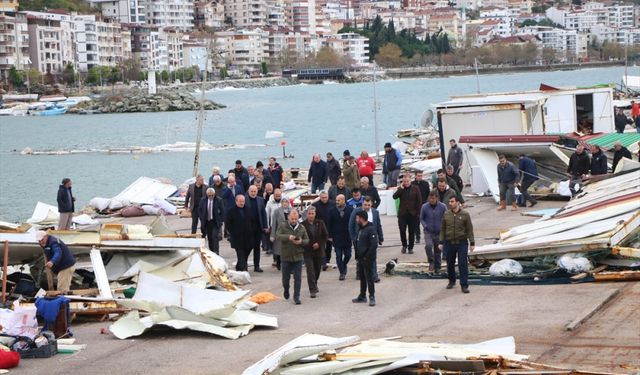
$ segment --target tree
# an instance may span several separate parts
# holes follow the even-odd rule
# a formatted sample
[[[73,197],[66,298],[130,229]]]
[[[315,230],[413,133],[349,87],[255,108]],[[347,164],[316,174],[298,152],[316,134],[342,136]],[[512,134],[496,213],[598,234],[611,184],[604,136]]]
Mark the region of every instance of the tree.
[[[312,61],[314,61],[317,67],[326,68],[337,67],[342,65],[342,60],[340,55],[334,50],[330,47],[325,46],[320,49],[316,54]]]
[[[42,77],[40,73],[37,69],[31,69],[27,70],[26,75],[28,79],[29,84],[33,84],[40,83],[42,78]]]
[[[402,51],[396,44],[392,43],[387,43],[381,47],[379,53],[375,57],[375,61],[381,66],[388,68],[399,67],[402,63]]]
[[[555,49],[548,47],[546,47],[542,49],[542,59],[545,63],[550,64],[554,62],[557,58],[557,53]]]
[[[268,74],[268,70],[267,63],[263,61],[261,64],[261,70],[262,74],[266,76]]]
[[[68,63],[67,64],[64,69],[63,74],[63,81],[68,85],[72,85],[75,83],[76,77],[76,73],[72,63]]]
[[[388,24],[387,29],[385,35],[385,42],[389,43],[390,42],[394,42],[396,38],[396,34],[394,22],[393,20],[390,20]]]
[[[169,72],[165,70],[163,70],[160,75],[160,77],[163,83],[168,83],[170,79],[169,74]]]
[[[9,71],[9,82],[15,87],[20,87],[24,85],[24,79],[23,72],[18,71],[15,67],[16,66],[12,66]]]
[[[530,64],[531,63],[535,63],[538,59],[538,53],[539,55],[538,47],[537,45],[531,42],[529,42],[523,46],[522,51],[522,56],[523,62]]]

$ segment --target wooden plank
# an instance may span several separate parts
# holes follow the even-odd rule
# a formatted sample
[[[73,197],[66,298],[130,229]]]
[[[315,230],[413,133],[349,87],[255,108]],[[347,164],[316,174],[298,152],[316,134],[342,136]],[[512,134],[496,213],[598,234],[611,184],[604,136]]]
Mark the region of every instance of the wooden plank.
[[[640,249],[633,248],[629,247],[622,247],[614,246],[612,249],[612,253],[613,255],[617,255],[634,258],[640,258]]]
[[[100,251],[94,248],[90,251],[90,256],[95,277],[96,282],[100,293],[99,296],[105,299],[113,299],[113,296],[110,287],[105,267],[102,258]]]
[[[578,274],[571,277],[571,280],[575,281],[583,279],[590,275],[597,273],[602,271],[608,267],[607,265],[601,265],[588,272],[583,272]]]
[[[565,326],[565,330],[572,331],[576,329],[588,319],[592,316],[598,311],[602,308],[613,298],[620,292],[620,288],[607,292],[604,298],[594,305],[585,309],[571,322]]]
[[[623,271],[619,272],[602,272],[593,275],[595,281],[640,281],[640,271]]]

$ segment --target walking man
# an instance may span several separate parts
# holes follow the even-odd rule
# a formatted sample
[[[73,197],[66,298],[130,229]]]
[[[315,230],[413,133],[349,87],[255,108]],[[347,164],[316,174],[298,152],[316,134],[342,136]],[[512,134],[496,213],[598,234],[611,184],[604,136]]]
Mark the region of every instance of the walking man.
[[[274,188],[280,188],[283,181],[284,183],[283,173],[283,169],[280,164],[276,162],[276,157],[269,157],[269,164],[268,169],[270,176],[271,174],[272,181]]]
[[[340,165],[331,152],[326,153],[326,161],[328,173],[328,177],[330,182],[332,186],[336,185],[338,179],[341,175],[342,171]]]
[[[537,205],[537,200],[530,195],[528,191],[529,187],[536,181],[539,179],[537,168],[535,161],[531,158],[523,154],[519,155],[519,160],[520,180],[518,185],[520,191],[523,196],[523,202],[521,207],[525,207],[528,200],[530,204],[529,208]]]
[[[499,187],[500,205],[497,210],[500,211],[505,210],[507,205],[512,206],[511,211],[517,211],[517,205],[515,197],[515,185],[518,180],[519,174],[515,166],[507,160],[505,155],[499,155],[499,163],[497,167],[498,183]]]
[[[373,203],[373,207],[377,209],[381,202],[381,199],[378,192],[377,187],[373,186],[369,179],[365,177],[362,177],[360,183],[360,192],[362,196],[367,197],[371,197]]]
[[[382,245],[384,239],[382,226],[379,213],[376,209],[372,207],[373,203],[370,197],[366,197],[361,208],[354,209],[351,215],[349,223],[349,232],[355,248],[355,243],[357,242],[360,226],[357,225],[356,216],[358,212],[366,212],[368,220],[377,233],[378,245]],[[371,272],[374,282],[378,282],[380,281],[377,270],[377,251],[373,256],[372,268]]]
[[[248,271],[247,259],[253,245],[253,234],[251,233],[252,223],[252,219],[248,209],[245,204],[245,195],[236,195],[234,206],[230,208],[226,216],[225,226],[229,233],[231,246],[236,252],[237,258],[236,271]]]
[[[576,151],[571,155],[567,171],[570,177],[569,187],[573,198],[582,188],[583,180],[589,172],[590,164],[589,156],[585,153],[584,146],[579,144],[576,148]],[[578,190],[575,189],[575,185],[578,185]]]
[[[434,191],[429,194],[428,201],[422,205],[420,217],[420,221],[424,229],[425,250],[429,264],[429,271],[439,273],[441,266],[441,251],[439,247],[440,240],[439,242],[441,228],[442,224],[442,220],[447,209],[446,205],[439,201],[437,192]]]
[[[254,271],[260,273],[264,271],[260,268],[260,263],[262,236],[268,233],[268,224],[266,216],[265,203],[263,198],[258,195],[258,188],[254,185],[250,185],[246,198],[246,204],[248,207],[248,212],[251,217],[251,229],[249,234],[251,237],[251,248],[253,251]]]
[[[199,205],[203,197],[206,197],[206,192],[209,186],[204,183],[204,179],[202,175],[198,174],[196,178],[195,182],[189,185],[185,199],[185,208],[191,215],[192,220],[191,229],[191,234],[195,234],[197,229],[199,217],[198,214]],[[204,230],[201,228],[202,233],[204,234]]]
[[[308,173],[308,182],[311,183],[311,194],[315,193],[320,190],[323,190],[326,183],[328,179],[328,173],[327,164],[321,158],[319,154],[314,154],[312,160]]]
[[[458,175],[461,168],[462,168],[464,156],[463,157],[463,152],[454,139],[449,140],[450,148],[449,150],[446,163],[449,165],[453,166],[455,175]]]
[[[222,198],[225,206],[225,210],[229,210],[235,206],[235,200],[238,195],[244,195],[245,191],[241,186],[237,184],[235,176],[228,176],[227,182],[227,186],[223,190]]]
[[[316,209],[316,219],[320,220],[326,224],[328,221],[329,210],[335,205],[333,201],[330,200],[327,192],[323,190],[320,192],[319,199],[311,205]],[[322,270],[326,271],[328,268],[327,264],[330,262],[332,254],[332,242],[324,240],[326,241],[326,248],[323,252],[324,256],[322,262]]]
[[[336,197],[335,206],[329,210],[329,216],[327,225],[329,234],[329,239],[333,244],[336,255],[336,262],[340,273],[339,280],[345,280],[347,273],[347,265],[351,258],[352,248],[351,250],[352,242],[349,233],[349,219],[354,208],[346,204],[345,196],[341,194]]]
[[[358,166],[354,157],[349,155],[346,155],[344,164],[342,172],[345,179],[345,184],[348,188],[352,190],[359,187],[360,181],[360,176]]]
[[[393,198],[400,200],[398,215],[398,223],[402,247],[401,253],[404,254],[406,253],[413,254],[416,224],[420,213],[422,202],[422,197],[420,191],[416,185],[411,185],[410,174],[404,174],[401,186],[393,193]],[[407,228],[409,237],[407,242]]]
[[[412,183],[413,185],[417,186],[421,194],[421,204],[424,204],[426,202],[430,192],[430,187],[428,181],[423,179],[423,171],[419,170],[415,172],[415,177]],[[420,244],[420,220],[416,220],[415,238],[415,242]]]
[[[361,193],[360,189],[356,187],[352,191],[352,196],[349,200],[348,198],[347,204],[353,208],[361,208],[364,202],[364,198]]]
[[[344,176],[339,176],[337,180],[336,184],[330,187],[328,192],[330,200],[335,201],[337,196],[341,194],[347,199],[351,198],[351,191],[347,186],[346,188],[345,180]]]
[[[375,291],[374,276],[372,271],[375,267],[375,255],[379,241],[376,229],[373,226],[368,220],[367,213],[363,211],[359,211],[355,216],[356,222],[359,228],[358,235],[356,242],[356,259],[358,263],[358,274],[360,281],[360,292],[358,296],[351,301],[355,303],[362,303],[366,302],[367,289],[369,292],[369,306],[375,306],[376,302],[375,297]]]
[[[58,230],[66,230],[70,229],[72,223],[73,215],[75,208],[75,198],[72,193],[72,181],[68,178],[64,178],[61,183],[59,187],[57,195],[58,211],[60,215],[59,219]]]
[[[36,239],[38,243],[44,250],[46,260],[45,267],[50,269],[53,273],[57,275],[57,285],[56,290],[65,292],[70,290],[70,286],[75,269],[76,259],[71,253],[66,244],[56,237],[48,235],[45,231],[40,230],[36,232]]]
[[[304,255],[304,247],[309,243],[309,239],[303,226],[298,223],[299,215],[296,210],[292,210],[288,216],[288,223],[283,225],[279,225],[277,230],[276,237],[281,244],[281,254],[282,282],[284,290],[283,297],[288,300],[290,296],[290,280],[292,274],[294,279],[294,289],[293,300],[296,305],[300,305],[301,276],[301,272]]]
[[[209,249],[219,255],[219,242],[222,236],[221,228],[224,221],[224,210],[222,200],[216,196],[215,189],[210,187],[206,192],[206,197],[203,197],[199,205],[199,209],[198,214],[202,231],[208,242]]]
[[[451,290],[455,285],[456,279],[455,268],[456,258],[457,256],[461,289],[463,293],[469,293],[468,284],[468,251],[474,252],[475,246],[473,227],[469,213],[462,209],[461,204],[456,197],[451,197],[449,201],[450,210],[445,213],[443,217],[439,241],[439,250],[444,250],[447,262],[447,270],[449,282],[446,288]]]
[[[397,185],[399,175],[401,168],[402,159],[402,155],[399,150],[397,150],[392,147],[391,143],[387,142],[384,146],[385,154],[383,164],[383,182],[389,187],[396,187]]]
[[[311,298],[315,298],[319,291],[317,283],[322,269],[324,271],[323,263],[325,259],[325,248],[329,237],[324,221],[316,219],[316,209],[313,205],[307,209],[306,219],[302,224],[306,231],[309,239],[308,244],[304,246],[304,261],[307,274],[307,280]]]

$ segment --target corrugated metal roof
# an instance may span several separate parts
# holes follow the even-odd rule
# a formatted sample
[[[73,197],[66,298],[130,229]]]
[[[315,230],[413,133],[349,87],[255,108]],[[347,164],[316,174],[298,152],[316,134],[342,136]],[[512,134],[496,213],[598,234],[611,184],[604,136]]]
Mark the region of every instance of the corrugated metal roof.
[[[588,140],[587,143],[591,145],[596,145],[605,148],[609,148],[613,147],[614,143],[618,141],[625,147],[628,147],[635,144],[640,141],[640,133],[611,133],[596,137]]]

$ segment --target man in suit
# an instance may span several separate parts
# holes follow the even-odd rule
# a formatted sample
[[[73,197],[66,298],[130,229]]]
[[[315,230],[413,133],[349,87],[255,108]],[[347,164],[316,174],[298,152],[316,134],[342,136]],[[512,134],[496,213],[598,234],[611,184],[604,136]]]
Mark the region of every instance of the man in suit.
[[[336,196],[335,206],[330,209],[327,226],[329,234],[329,238],[332,242],[336,253],[336,262],[340,273],[339,280],[345,280],[347,272],[347,265],[351,258],[352,252],[352,242],[349,233],[349,221],[353,208],[346,204],[346,199],[344,195],[340,194]]]
[[[206,192],[206,197],[203,197],[200,203],[199,208],[198,215],[200,219],[200,224],[203,232],[208,241],[209,249],[219,255],[219,241],[222,234],[220,230],[223,223],[224,213],[223,204],[221,198],[216,197],[215,190],[216,189],[209,187]]]
[[[208,185],[204,183],[204,177],[201,175],[197,175],[195,182],[189,185],[185,199],[185,207],[187,211],[191,213],[192,222],[191,229],[191,234],[195,234],[196,232],[199,218],[198,213],[198,209],[202,198],[206,196],[206,190],[208,189]],[[202,234],[204,232],[201,227]]]
[[[248,209],[245,204],[245,199],[244,195],[236,195],[234,204],[228,211],[226,216],[225,225],[229,233],[231,246],[236,252],[237,256],[236,271],[248,271],[247,259],[253,244],[250,232],[252,225],[251,216]]]
[[[229,176],[227,180],[227,186],[223,189],[222,198],[224,202],[225,209],[228,211],[235,206],[235,198],[239,195],[244,195],[245,192],[241,185],[238,185],[235,176]]]
[[[373,206],[372,198],[368,197],[365,199],[362,207],[353,210],[349,220],[349,233],[355,249],[355,244],[358,238],[358,233],[360,229],[356,222],[356,217],[357,213],[363,211],[367,214],[368,220],[376,230],[378,236],[379,245],[382,245],[384,239],[382,227],[379,213]],[[374,276],[374,282],[379,282],[380,281],[377,270],[377,254],[373,260],[372,266],[373,268],[372,273]]]
[[[258,187],[251,184],[246,195],[246,205],[248,208],[248,212],[251,218],[251,225],[250,230],[247,234],[250,238],[252,246],[254,263],[254,271],[260,273],[264,271],[260,268],[260,262],[262,235],[268,233],[268,222],[266,216],[265,203],[263,198],[258,195]],[[250,253],[246,253],[247,257]]]

